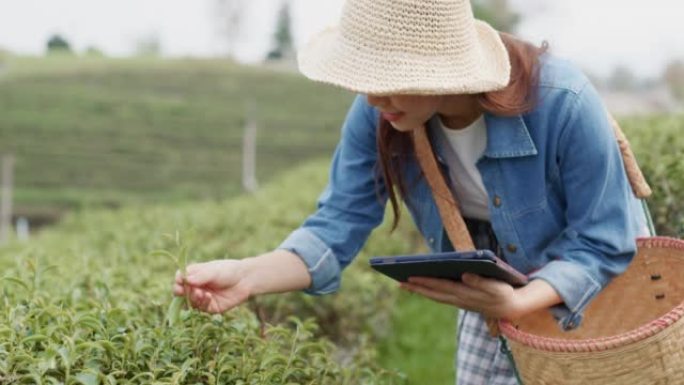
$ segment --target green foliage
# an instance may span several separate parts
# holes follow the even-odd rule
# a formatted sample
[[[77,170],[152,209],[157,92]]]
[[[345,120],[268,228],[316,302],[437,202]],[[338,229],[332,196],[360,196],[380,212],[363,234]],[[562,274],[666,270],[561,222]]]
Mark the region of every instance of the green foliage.
[[[457,311],[454,307],[437,303],[417,295],[402,292],[398,297],[397,302],[393,308],[390,323],[392,330],[391,337],[382,340],[378,347],[380,360],[383,367],[399,370],[407,375],[408,385],[420,385],[425,384],[438,385],[453,384],[455,376],[454,371],[454,362],[456,346],[456,319]]]
[[[639,164],[654,192],[652,197],[648,201],[658,234],[677,237],[684,237],[684,156],[684,135],[684,115],[677,116],[662,116],[626,119],[621,122],[633,148]]]
[[[262,184],[290,167],[314,158],[329,157],[338,139],[342,121],[351,101],[351,94],[305,80],[298,76],[242,66],[219,60],[178,60],[86,58],[56,56],[43,59],[16,58],[9,61],[0,90],[0,153],[13,152],[17,158],[15,178],[17,208],[22,211],[32,207],[75,208],[95,206],[116,207],[132,203],[157,203],[193,199],[222,199],[241,193],[241,147],[247,100],[255,100],[257,107],[257,177]]]
[[[342,292],[323,299],[297,294],[261,297],[224,314],[211,316],[186,308],[183,299],[172,299],[170,286],[175,272],[195,261],[250,256],[273,248],[313,210],[315,198],[324,185],[327,166],[323,161],[284,175],[279,181],[251,197],[242,197],[226,202],[122,209],[116,212],[85,212],[71,217],[57,228],[45,231],[28,246],[18,243],[7,246],[0,254],[1,280],[0,305],[0,382],[76,383],[281,384],[403,384],[402,377],[379,366],[374,345],[386,329],[396,292],[394,283],[370,271],[364,262],[352,264],[345,278]],[[380,237],[369,241],[366,252],[371,254],[407,252],[413,246],[404,228],[388,238],[386,225]],[[282,191],[299,191],[288,196]]]
[[[282,59],[292,54],[293,46],[291,27],[290,5],[289,1],[285,1],[281,6],[278,16],[276,27],[273,39],[274,41],[274,47],[267,55],[267,60]]]
[[[510,33],[514,32],[521,19],[521,15],[513,10],[512,10],[508,0],[474,0],[472,4],[475,17],[485,21],[492,25],[497,30]]]
[[[115,212],[88,211],[69,218],[58,229],[46,231],[29,246],[14,244],[0,252],[0,383],[209,383],[401,383],[401,378],[378,367],[405,369],[410,383],[444,383],[453,376],[453,310],[415,297],[396,299],[396,284],[369,271],[365,263],[357,261],[345,275],[342,293],[318,298],[297,294],[261,297],[223,316],[208,316],[187,309],[184,298],[171,299],[170,286],[174,272],[193,262],[221,258],[241,258],[272,249],[313,210],[315,198],[325,182],[325,164],[315,164],[287,174],[275,184],[252,196],[227,201],[125,208]],[[328,156],[339,135],[339,126],[350,101],[350,95],[291,76],[234,66],[227,62],[85,59],[55,57],[46,61],[20,60],[3,81],[0,91],[0,149],[17,153],[20,202],[42,202],[55,195],[55,202],[82,202],[85,196],[97,203],[163,202],[196,197],[219,198],[237,191],[240,165],[235,143],[240,141],[245,97],[254,97],[261,107],[259,145],[267,154],[259,160],[260,178],[267,179],[299,161],[316,156]],[[684,237],[683,116],[628,119],[621,121],[655,194],[650,202],[660,234]],[[416,249],[421,241],[410,230],[410,220],[404,220],[398,232],[388,239],[386,226],[370,239],[361,260],[368,255],[405,253]],[[68,180],[72,190],[58,183]],[[90,157],[72,156],[84,152]]]
[[[71,53],[72,51],[70,45],[66,39],[60,35],[57,34],[50,37],[47,42],[47,50],[48,54],[63,53]]]

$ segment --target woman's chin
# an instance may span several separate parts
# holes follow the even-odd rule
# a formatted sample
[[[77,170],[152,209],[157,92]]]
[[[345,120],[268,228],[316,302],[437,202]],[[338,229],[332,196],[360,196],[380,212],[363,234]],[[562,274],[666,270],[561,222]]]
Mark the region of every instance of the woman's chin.
[[[421,126],[420,125],[412,124],[407,124],[403,122],[390,122],[390,123],[395,130],[402,132],[408,132],[412,131],[417,128]]]

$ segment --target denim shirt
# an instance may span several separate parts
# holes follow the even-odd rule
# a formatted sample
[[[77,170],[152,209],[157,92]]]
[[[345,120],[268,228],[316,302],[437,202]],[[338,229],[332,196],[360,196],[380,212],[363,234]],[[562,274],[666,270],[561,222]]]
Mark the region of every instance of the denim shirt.
[[[503,117],[485,113],[487,144],[484,153],[476,164],[488,193],[491,224],[508,263],[531,278],[547,281],[561,296],[563,303],[550,309],[565,330],[579,326],[585,307],[612,278],[626,269],[636,252],[636,238],[644,227],[645,219],[639,200],[632,193],[613,131],[600,97],[585,75],[569,62],[544,54],[541,64],[537,106],[530,112],[520,116]],[[320,197],[317,210],[279,246],[300,256],[307,266],[312,278],[311,287],[304,291],[311,294],[328,294],[339,289],[341,272],[360,251],[371,231],[382,222],[387,198],[385,185],[376,178],[376,132],[380,112],[368,104],[365,96],[359,94],[354,101],[343,124],[341,140],[333,157],[328,185]],[[403,177],[412,182],[405,203],[431,250],[437,252],[451,248],[430,189],[413,158],[405,167]],[[437,159],[445,169],[446,139],[428,124],[430,136]],[[378,198],[376,188],[380,189],[382,199]]]

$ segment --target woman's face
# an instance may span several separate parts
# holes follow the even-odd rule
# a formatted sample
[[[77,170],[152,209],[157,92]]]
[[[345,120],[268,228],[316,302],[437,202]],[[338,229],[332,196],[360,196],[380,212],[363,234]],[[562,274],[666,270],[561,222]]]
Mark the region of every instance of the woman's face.
[[[405,132],[421,127],[435,114],[439,114],[445,124],[454,129],[462,128],[471,123],[482,113],[474,95],[463,94],[461,95],[387,95],[383,96],[375,95],[367,95],[368,103],[379,110],[384,118],[397,130]]]
[[[371,95],[367,95],[368,103],[380,111],[384,119],[388,120],[395,129],[406,132],[422,126],[426,122],[437,112],[442,103],[442,95],[387,95],[383,96]]]

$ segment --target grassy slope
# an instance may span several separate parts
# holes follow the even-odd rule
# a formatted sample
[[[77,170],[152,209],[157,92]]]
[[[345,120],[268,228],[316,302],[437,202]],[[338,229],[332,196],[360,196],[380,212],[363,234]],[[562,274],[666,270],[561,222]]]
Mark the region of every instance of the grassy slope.
[[[204,198],[224,198],[240,191],[241,145],[247,100],[255,100],[258,114],[258,143],[257,176],[262,182],[305,159],[330,155],[339,136],[339,128],[352,98],[350,94],[306,80],[300,76],[235,65],[225,61],[192,60],[116,59],[53,57],[48,59],[16,58],[11,60],[0,80],[0,153],[13,152],[17,157],[16,180],[16,200],[19,205],[78,206],[90,203],[115,205],[128,202],[152,202]]]

